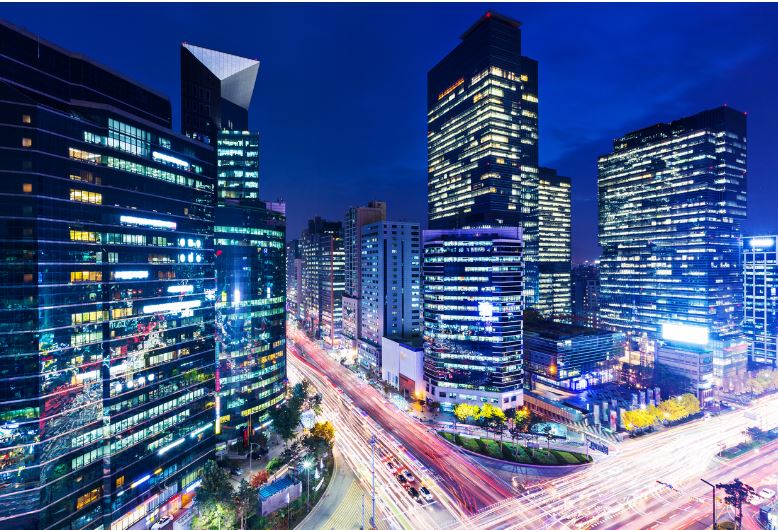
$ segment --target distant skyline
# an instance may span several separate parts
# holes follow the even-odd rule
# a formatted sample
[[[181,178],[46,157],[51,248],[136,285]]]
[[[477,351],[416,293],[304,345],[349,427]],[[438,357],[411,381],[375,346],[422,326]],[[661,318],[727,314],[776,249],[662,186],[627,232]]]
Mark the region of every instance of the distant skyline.
[[[82,54],[169,97],[174,109],[174,129],[180,131],[179,45],[183,41],[261,60],[251,112],[251,129],[260,132],[260,194],[265,199],[285,199],[289,218],[288,239],[297,237],[308,219],[316,215],[342,221],[347,208],[375,199],[388,201],[388,219],[426,222],[426,72],[459,42],[459,36],[489,8],[522,21],[523,53],[539,61],[540,162],[573,180],[573,257],[576,262],[597,257],[597,157],[610,151],[613,138],[660,121],[669,121],[723,104],[748,112],[749,198],[744,234],[775,233],[778,225],[772,199],[778,194],[776,134],[778,127],[778,104],[773,97],[778,75],[774,60],[778,53],[778,6],[761,4],[452,4],[109,4],[39,5],[5,4],[0,16],[48,41]]]

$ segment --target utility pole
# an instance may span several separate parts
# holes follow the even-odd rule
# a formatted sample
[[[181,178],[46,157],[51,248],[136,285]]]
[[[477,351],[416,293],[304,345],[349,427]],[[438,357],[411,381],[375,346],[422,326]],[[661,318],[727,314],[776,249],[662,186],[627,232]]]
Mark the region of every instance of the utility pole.
[[[376,528],[375,509],[375,447],[376,441],[375,433],[371,435],[370,443],[372,450],[371,466],[372,482],[372,489],[371,493],[372,499],[372,506],[370,524],[371,522],[371,528]]]
[[[362,519],[361,530],[365,530],[365,495],[363,492],[362,497]]]
[[[712,487],[712,497],[713,505],[712,510],[713,522],[712,526],[713,530],[717,530],[716,509],[716,485],[713,484],[702,478],[701,481],[708,485]]]

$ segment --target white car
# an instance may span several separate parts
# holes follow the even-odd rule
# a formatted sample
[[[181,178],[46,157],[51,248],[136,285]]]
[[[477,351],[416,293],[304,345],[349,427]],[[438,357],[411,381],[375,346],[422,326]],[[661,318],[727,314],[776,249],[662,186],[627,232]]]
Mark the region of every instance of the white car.
[[[768,488],[763,488],[759,490],[759,495],[765,499],[771,499],[775,497],[776,493],[776,491],[772,489]]]
[[[156,522],[152,525],[150,530],[160,530],[162,529],[172,521],[171,517],[167,516],[162,518]]]
[[[419,488],[419,492],[424,499],[430,503],[433,499],[431,493],[424,485]]]

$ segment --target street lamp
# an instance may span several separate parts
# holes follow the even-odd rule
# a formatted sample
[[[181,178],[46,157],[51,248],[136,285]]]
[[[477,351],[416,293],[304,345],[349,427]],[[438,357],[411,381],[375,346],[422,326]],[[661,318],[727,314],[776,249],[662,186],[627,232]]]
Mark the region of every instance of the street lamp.
[[[701,481],[708,485],[712,487],[712,494],[713,508],[712,506],[713,523],[712,528],[715,530],[717,529],[716,512],[716,485],[713,484],[702,478]]]
[[[306,500],[307,510],[310,511],[310,468],[312,467],[313,463],[309,458],[303,462],[303,467],[306,471],[307,481],[307,495]]]

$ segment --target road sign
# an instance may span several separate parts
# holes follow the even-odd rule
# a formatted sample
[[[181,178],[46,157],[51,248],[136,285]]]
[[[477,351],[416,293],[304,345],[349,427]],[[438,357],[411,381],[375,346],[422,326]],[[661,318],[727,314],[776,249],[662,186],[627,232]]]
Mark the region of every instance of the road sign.
[[[609,454],[609,448],[607,445],[598,443],[592,440],[589,440],[589,448],[600,452],[605,454]]]

